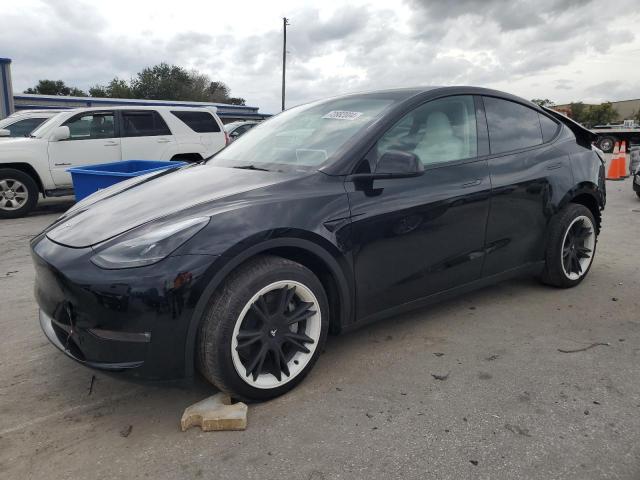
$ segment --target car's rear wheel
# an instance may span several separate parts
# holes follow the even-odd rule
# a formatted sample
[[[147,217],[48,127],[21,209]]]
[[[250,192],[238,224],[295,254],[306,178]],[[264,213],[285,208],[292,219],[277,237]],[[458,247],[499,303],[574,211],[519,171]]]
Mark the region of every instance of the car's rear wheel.
[[[16,218],[24,216],[34,208],[37,202],[39,193],[37,185],[31,176],[19,170],[7,168],[5,169],[0,169],[0,218]]]
[[[199,333],[198,352],[198,366],[203,376],[234,398],[245,401],[262,401],[281,395],[295,387],[313,367],[325,342],[328,328],[328,305],[325,292],[318,278],[304,266],[283,258],[271,256],[261,256],[248,262],[231,275],[213,296]]]
[[[576,204],[570,204],[556,215],[550,226],[547,247],[545,268],[542,275],[543,282],[557,287],[566,288],[575,286],[585,278],[592,264],[596,249],[597,237],[594,217],[590,210],[582,205]]]

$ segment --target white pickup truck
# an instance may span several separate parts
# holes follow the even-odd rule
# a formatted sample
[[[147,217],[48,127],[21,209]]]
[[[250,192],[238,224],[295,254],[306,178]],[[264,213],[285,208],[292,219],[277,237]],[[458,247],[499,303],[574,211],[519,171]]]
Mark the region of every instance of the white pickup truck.
[[[14,218],[24,216],[36,206],[40,193],[44,196],[61,196],[73,194],[71,178],[67,168],[128,160],[168,160],[199,161],[217,152],[227,144],[228,138],[214,108],[200,108],[160,106],[156,107],[142,107],[80,108],[59,113],[45,122],[25,138],[11,138],[0,141],[0,218]]]

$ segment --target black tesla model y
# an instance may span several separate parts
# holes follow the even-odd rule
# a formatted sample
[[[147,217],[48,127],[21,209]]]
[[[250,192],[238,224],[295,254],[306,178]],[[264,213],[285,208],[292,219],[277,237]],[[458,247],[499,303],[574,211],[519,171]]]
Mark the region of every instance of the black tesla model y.
[[[579,285],[593,263],[605,200],[604,167],[592,133],[562,115],[506,93],[473,87],[441,87],[391,90],[341,96],[292,108],[259,125],[207,161],[132,179],[98,192],[73,207],[32,241],[41,327],[51,342],[73,359],[93,368],[164,379],[192,376],[195,370],[238,400],[260,401],[285,393],[299,383],[316,362],[329,331],[335,333],[518,275],[534,275],[555,288]]]

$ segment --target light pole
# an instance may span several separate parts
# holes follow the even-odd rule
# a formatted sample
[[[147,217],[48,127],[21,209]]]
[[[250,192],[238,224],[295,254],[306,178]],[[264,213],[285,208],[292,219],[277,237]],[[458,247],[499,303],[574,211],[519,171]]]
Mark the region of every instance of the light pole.
[[[285,84],[286,62],[286,40],[287,26],[290,25],[287,18],[283,16],[283,49],[282,72],[282,111],[286,110],[285,109]]]

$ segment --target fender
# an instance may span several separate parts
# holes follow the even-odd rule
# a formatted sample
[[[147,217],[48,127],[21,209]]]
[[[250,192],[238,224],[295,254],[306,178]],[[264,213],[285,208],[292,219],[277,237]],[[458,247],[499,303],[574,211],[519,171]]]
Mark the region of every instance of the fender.
[[[593,211],[596,222],[596,227],[598,234],[601,227],[601,212],[604,208],[605,201],[602,190],[593,182],[585,181],[576,185],[565,194],[558,205],[558,211],[563,208],[569,203],[579,196],[585,195],[592,199],[596,207],[597,207],[595,213]]]
[[[592,182],[585,181],[576,185],[565,193],[558,206],[561,209],[574,198],[582,194],[586,194],[592,197],[596,202],[600,209],[604,209],[604,202],[602,197],[602,193],[597,185]]]
[[[191,317],[187,333],[185,347],[185,376],[192,377],[194,372],[195,345],[198,329],[211,296],[222,283],[229,273],[250,258],[265,251],[280,247],[293,247],[302,249],[319,258],[327,267],[336,281],[337,290],[340,297],[341,309],[340,315],[342,325],[352,323],[353,319],[352,300],[353,287],[345,274],[344,270],[333,256],[325,249],[312,241],[304,239],[287,237],[267,240],[246,249],[231,258],[215,273],[201,293]],[[222,254],[221,259],[227,256]]]

